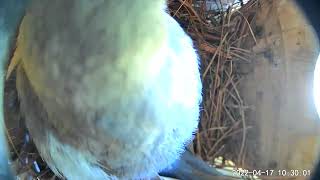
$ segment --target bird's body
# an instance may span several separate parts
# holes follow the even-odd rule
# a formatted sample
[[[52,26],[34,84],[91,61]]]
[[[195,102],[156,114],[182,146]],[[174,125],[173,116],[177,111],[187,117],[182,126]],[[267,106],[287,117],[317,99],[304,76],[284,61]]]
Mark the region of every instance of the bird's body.
[[[33,0],[22,22],[13,61],[17,62],[17,87],[22,111],[26,118],[26,124],[41,155],[55,173],[60,174],[69,179],[133,179],[153,177],[161,170],[169,166],[177,159],[187,143],[191,140],[198,123],[199,105],[201,98],[201,86],[197,56],[193,48],[191,40],[182,29],[165,11],[165,0],[150,1],[130,0],[119,1],[111,0],[88,1],[84,0]]]

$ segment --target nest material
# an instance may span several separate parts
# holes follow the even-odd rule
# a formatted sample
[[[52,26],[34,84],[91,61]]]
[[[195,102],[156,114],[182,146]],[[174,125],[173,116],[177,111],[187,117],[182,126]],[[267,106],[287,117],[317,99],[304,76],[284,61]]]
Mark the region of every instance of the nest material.
[[[251,50],[246,49],[245,44],[256,43],[256,39],[251,24],[254,19],[258,4],[258,0],[252,0],[245,4],[232,4],[225,12],[221,5],[221,8],[211,9],[207,7],[209,1],[185,0],[169,0],[170,13],[183,27],[192,38],[200,55],[203,90],[203,100],[199,130],[194,141],[194,152],[205,160],[214,164],[214,159],[220,156],[233,160],[238,166],[245,167],[247,134],[250,127],[246,121],[245,113],[249,108],[242,99],[239,90],[239,83],[241,83],[241,75],[239,68],[239,63],[251,63],[251,59],[252,55]],[[219,0],[216,1],[219,5]]]
[[[254,18],[258,0],[252,0],[243,6],[236,4],[230,6],[228,10],[223,9],[211,9],[207,7],[209,1],[189,0],[168,0],[169,12],[180,24],[192,38],[200,56],[203,87],[203,100],[199,130],[193,144],[193,149],[195,153],[208,162],[215,164],[215,159],[220,156],[230,159],[243,168],[248,160],[246,149],[246,144],[247,134],[250,127],[246,121],[245,112],[249,108],[242,99],[238,88],[241,81],[241,73],[238,72],[238,62],[245,62],[250,63],[251,55],[251,51],[246,49],[243,45],[249,41],[254,43],[256,40],[253,31],[250,26],[251,22]],[[19,105],[17,93],[15,87],[15,78],[14,75],[5,83],[5,116],[13,166],[21,179],[54,179],[56,178],[50,170],[42,160],[40,156],[29,137],[26,129],[24,125],[24,121],[19,112]]]

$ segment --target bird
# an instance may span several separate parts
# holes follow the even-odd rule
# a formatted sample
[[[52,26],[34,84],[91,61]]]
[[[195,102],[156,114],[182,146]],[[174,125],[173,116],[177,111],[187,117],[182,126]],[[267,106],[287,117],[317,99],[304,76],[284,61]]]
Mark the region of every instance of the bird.
[[[196,124],[197,118],[183,118],[183,120],[177,122],[175,118],[170,118],[165,122],[170,124],[170,125],[162,127],[163,123],[158,120],[155,128],[151,128],[154,122],[153,120],[151,124],[143,124],[147,121],[140,121],[136,119],[137,124],[141,125],[136,128],[129,128],[130,126],[135,127],[129,120],[133,119],[131,112],[140,109],[136,107],[142,107],[144,111],[146,107],[151,108],[153,104],[148,104],[149,100],[153,97],[154,94],[148,92],[148,99],[141,98],[133,99],[128,98],[126,95],[132,95],[127,91],[132,90],[127,87],[133,87],[134,84],[137,88],[143,86],[145,81],[138,81],[146,77],[147,85],[154,83],[159,88],[166,85],[170,86],[172,79],[171,77],[167,79],[159,76],[170,77],[169,72],[163,72],[161,68],[170,66],[170,64],[165,64],[167,61],[154,65],[152,60],[151,55],[159,50],[159,57],[154,59],[166,60],[166,58],[162,58],[169,52],[161,49],[161,45],[163,42],[177,51],[172,52],[174,57],[172,58],[180,62],[181,66],[186,65],[185,62],[191,59],[193,63],[198,63],[196,58],[191,58],[196,56],[190,40],[173,20],[165,14],[165,6],[162,1],[162,5],[158,0],[159,5],[157,10],[161,9],[163,19],[167,19],[160,22],[155,20],[150,20],[149,24],[142,21],[138,22],[143,28],[143,26],[150,27],[141,32],[146,37],[150,32],[159,33],[163,27],[172,27],[171,32],[169,29],[167,34],[165,33],[157,39],[130,39],[137,42],[131,42],[124,48],[121,43],[127,43],[126,38],[131,38],[132,32],[126,32],[126,37],[111,35],[118,35],[117,33],[123,33],[123,22],[115,22],[122,20],[117,17],[123,17],[119,14],[110,13],[110,17],[104,26],[113,27],[117,25],[119,32],[110,31],[107,39],[110,41],[108,45],[115,45],[110,49],[94,43],[101,43],[102,39],[98,38],[103,36],[103,32],[99,32],[101,36],[96,39],[86,41],[85,37],[91,36],[91,30],[96,33],[97,29],[93,29],[92,24],[97,25],[104,25],[93,17],[99,16],[103,16],[103,13],[108,13],[99,10],[99,8],[103,8],[102,1],[94,1],[102,4],[95,6],[94,5],[87,7],[76,4],[75,1],[66,2],[65,7],[62,7],[62,1],[52,2],[44,0],[43,2],[37,1],[32,1],[39,4],[37,5],[32,3],[23,21],[21,28],[22,31],[17,44],[17,51],[14,57],[14,68],[17,68],[18,81],[17,82],[21,104],[23,107],[23,112],[27,118],[27,125],[44,159],[48,162],[50,167],[58,174],[74,179],[83,175],[82,179],[89,177],[102,178],[124,178],[128,177],[132,178],[147,177],[152,175],[172,162],[177,158],[182,151],[183,147],[193,138],[191,134],[195,131],[196,125],[195,125],[191,128],[183,128],[189,123],[194,123]],[[114,169],[114,164],[120,164],[125,162],[120,160],[129,160],[128,162],[136,161],[131,164],[139,165],[143,160],[147,159],[148,152],[155,152],[164,141],[168,143],[161,147],[165,150],[171,151],[174,155],[169,155],[166,163],[164,163],[156,167],[147,168],[144,170],[136,172],[131,171],[127,172],[122,170]],[[3,61],[8,58],[8,50],[11,43],[12,33],[18,24],[19,16],[12,16],[9,10],[2,8],[0,12],[0,25],[4,24],[9,26],[0,26],[0,57],[2,62],[1,65],[3,68]],[[127,1],[118,2],[114,1],[114,6],[109,6],[110,10],[122,10],[127,23],[136,23],[137,16],[133,16],[133,11],[138,13],[133,7],[119,6],[123,3],[129,2]],[[7,167],[7,159],[5,146],[4,133],[0,132],[2,135],[0,138],[1,147],[0,152],[0,173],[1,177],[9,177],[10,173]],[[80,46],[86,42],[97,50],[96,47],[104,47],[101,51],[108,51],[103,57],[109,57],[108,62],[101,61],[102,64],[94,64],[94,62],[100,62],[93,57],[96,55],[101,55],[101,52],[96,51],[90,56],[87,51],[91,46],[82,48]],[[108,161],[103,161],[103,158],[96,159],[97,157],[95,153],[99,152],[99,146],[105,145],[109,151],[100,157],[106,157]],[[90,16],[85,16],[78,19],[73,19],[71,18],[78,10],[88,15],[89,14],[93,16],[92,19]],[[108,153],[115,153],[112,148],[119,148],[124,154],[119,154],[120,156],[108,158]],[[94,104],[89,97],[92,89],[96,89],[95,94],[98,104]],[[109,82],[110,78],[114,76],[114,72],[121,72],[124,74],[118,74],[119,81],[113,82]],[[195,86],[198,90],[196,97],[193,101],[199,102],[201,100],[200,93],[201,85]],[[149,11],[150,14],[154,13],[149,5],[157,2],[145,2],[150,4],[146,5],[143,10]],[[125,80],[129,80],[131,76],[137,75],[137,79],[133,78],[136,81],[132,84],[128,84]],[[188,88],[194,86],[192,81],[188,86],[179,84],[180,88],[184,87],[186,91],[192,91]],[[67,26],[71,23],[72,25],[79,25],[76,29],[81,32],[70,31],[71,27]],[[191,49],[191,57],[189,53],[187,58],[184,57],[182,51]],[[109,76],[105,77],[98,73],[97,67],[101,68],[103,73],[104,71]],[[193,69],[193,71],[188,71],[194,78],[198,76],[198,71]],[[99,86],[91,86],[90,79],[94,82],[94,78],[98,78],[97,82]],[[168,92],[160,98],[167,99],[174,98],[168,95],[170,92],[167,88]],[[62,55],[64,53],[62,52],[70,50],[70,57],[66,56],[64,59]],[[149,25],[154,23],[157,24],[162,22],[164,24],[151,28]],[[142,52],[145,47],[146,53],[142,58],[137,52]],[[81,19],[85,19],[85,17],[90,20],[85,24],[81,24]],[[128,73],[128,68],[137,68],[135,72]],[[4,21],[8,19],[3,17],[14,17],[10,23]],[[152,160],[158,160],[159,156],[151,156],[150,165]],[[59,17],[61,21],[54,19],[53,12],[51,11],[55,11],[57,18]],[[171,111],[169,115],[180,117],[180,113],[175,114]],[[126,104],[127,101],[132,102],[139,102],[142,104]],[[135,145],[137,139],[135,137],[140,138],[141,144]],[[4,0],[0,2],[0,8],[6,1],[8,4],[9,0]],[[150,60],[149,62],[141,61],[137,61],[138,58]],[[195,108],[191,108],[192,112],[197,111],[198,106],[194,105]],[[54,27],[54,25],[59,25],[60,31],[56,28],[50,29],[50,27]],[[185,76],[178,73],[172,73],[173,76]],[[138,29],[132,28],[133,32],[139,34]],[[117,82],[122,82],[121,88],[120,88],[117,86]],[[110,121],[111,117],[116,117],[114,118],[120,121]],[[101,138],[95,138],[104,133],[107,134]],[[142,135],[144,131],[147,136],[134,136],[138,134]],[[130,49],[131,49],[131,56],[125,53]],[[123,59],[137,60],[135,61],[120,61]],[[130,149],[130,147],[142,147],[140,145],[144,148]],[[74,6],[68,6],[70,2],[75,3]],[[0,125],[3,126],[3,116],[1,119]],[[93,122],[96,123],[96,127],[90,126]],[[67,172],[68,168],[72,171],[79,170],[76,172]],[[103,109],[97,112],[97,107],[101,107]],[[140,46],[148,41],[149,45]],[[173,43],[166,43],[164,39],[168,40]],[[113,85],[111,86],[104,86],[106,80],[108,85]],[[147,154],[139,156],[142,151]],[[179,91],[181,94],[176,96],[183,94],[188,92]],[[134,156],[128,158],[129,154],[126,153],[130,153]],[[85,1],[81,1],[76,3],[84,3],[81,5],[84,5]],[[106,69],[107,64],[110,65],[108,71]],[[71,167],[77,163],[79,163],[77,167]],[[176,126],[182,121],[181,127]],[[122,110],[120,114],[116,114],[120,109]],[[180,137],[185,132],[185,138]],[[148,147],[156,148],[151,150],[147,149]],[[131,177],[128,173],[132,173],[135,175]],[[68,14],[62,9],[69,10]],[[177,127],[177,129],[170,129],[170,127]],[[52,16],[47,16],[41,17],[42,14]],[[159,43],[158,46],[154,46],[154,43]],[[120,67],[113,66],[118,63]],[[112,164],[108,166],[108,162],[113,162]],[[169,143],[174,143],[172,148]],[[56,3],[61,2],[60,7]],[[90,8],[96,9],[90,12]],[[114,22],[112,22],[110,18],[114,18]],[[184,112],[183,109],[178,109],[179,111]],[[125,124],[123,129],[121,128],[122,124]],[[101,143],[95,144],[97,142],[104,142],[105,144]],[[111,110],[116,108],[117,112]],[[190,67],[197,67],[189,64]],[[140,3],[135,1],[134,1],[131,3]],[[188,41],[187,45],[183,42]],[[155,138],[158,134],[159,139]],[[108,91],[111,87],[113,90]],[[13,2],[18,0],[10,0]],[[76,58],[78,57],[84,57],[86,58]],[[73,118],[78,116],[81,118]],[[93,129],[85,129],[89,127]],[[95,149],[91,149],[91,147],[95,147]],[[53,48],[51,53],[50,48]],[[92,70],[91,66],[95,67]],[[119,161],[114,161],[118,158]],[[75,22],[68,20],[75,20]],[[134,25],[128,27],[135,27]],[[169,32],[172,33],[170,37]],[[75,37],[82,37],[80,38],[73,38]],[[123,67],[125,70],[121,71]],[[167,127],[169,130],[165,131]],[[185,130],[183,133],[181,129]],[[169,135],[165,136],[167,132]],[[128,135],[127,138],[123,136]],[[139,15],[146,17],[142,14]],[[159,80],[161,85],[158,84]],[[110,94],[109,98],[106,97]],[[187,114],[182,117],[188,116]],[[82,34],[84,28],[84,34]],[[82,93],[78,91],[84,91]],[[114,91],[120,91],[118,93]],[[160,101],[162,99],[156,99]],[[66,112],[72,113],[70,114],[64,112]],[[105,127],[107,125],[109,129]],[[159,77],[160,79],[154,78]],[[118,131],[120,128],[121,132]],[[142,131],[137,131],[137,129]],[[171,40],[173,39],[178,41]]]
[[[166,11],[166,0],[145,1],[133,0],[116,1],[112,0],[97,0],[93,1],[79,0],[30,0],[20,26],[15,49],[8,72],[8,77],[14,69],[17,77],[16,84],[22,113],[26,119],[26,125],[41,156],[57,176],[72,179],[146,179],[155,177],[161,171],[171,166],[180,156],[192,140],[198,124],[202,88],[199,69],[199,59],[191,39],[171,16]]]

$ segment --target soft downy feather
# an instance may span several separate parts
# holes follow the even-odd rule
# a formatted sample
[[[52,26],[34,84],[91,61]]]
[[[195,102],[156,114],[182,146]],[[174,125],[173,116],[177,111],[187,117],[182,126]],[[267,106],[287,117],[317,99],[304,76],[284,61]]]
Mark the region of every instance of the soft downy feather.
[[[198,64],[198,59],[190,39],[183,30],[164,10],[164,1],[158,1],[142,6],[141,1],[97,1],[91,4],[84,0],[71,0],[66,3],[62,0],[51,1],[47,0],[34,0],[22,23],[14,58],[21,59],[17,71],[17,87],[21,103],[21,108],[26,117],[27,126],[41,155],[55,172],[63,175],[69,179],[91,179],[111,179],[116,177],[122,179],[151,177],[174,162],[184,150],[184,146],[191,141],[198,124],[199,112],[199,104],[201,100],[201,85]]]

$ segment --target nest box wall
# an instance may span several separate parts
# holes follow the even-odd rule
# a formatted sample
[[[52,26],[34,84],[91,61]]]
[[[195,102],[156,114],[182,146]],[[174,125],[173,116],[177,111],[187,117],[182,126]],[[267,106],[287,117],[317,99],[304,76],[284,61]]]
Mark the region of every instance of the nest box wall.
[[[258,155],[254,168],[289,169],[312,169],[314,161],[319,151],[318,144],[316,140],[319,134],[320,124],[313,101],[313,74],[319,47],[313,30],[306,20],[304,16],[296,5],[293,0],[266,0],[261,2],[261,6],[256,18],[256,26],[261,28],[261,32],[253,49],[255,56],[250,72],[246,75],[242,85],[242,93],[246,102],[254,108],[248,112],[248,121],[254,122],[258,127],[255,134],[252,138],[256,138],[256,145],[248,145],[249,151],[254,152]]]

